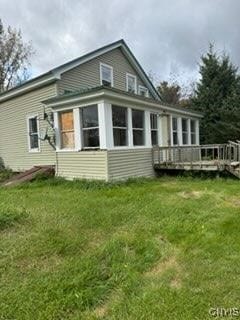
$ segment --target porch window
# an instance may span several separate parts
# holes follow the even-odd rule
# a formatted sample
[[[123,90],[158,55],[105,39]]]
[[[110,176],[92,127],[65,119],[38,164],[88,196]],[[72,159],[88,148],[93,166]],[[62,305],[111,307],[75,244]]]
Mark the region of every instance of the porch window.
[[[98,110],[98,106],[96,105],[93,105],[81,108],[82,127],[83,139],[83,147],[86,148],[98,148],[99,146],[99,131]]]
[[[157,114],[151,113],[150,115],[151,131],[151,141],[153,146],[156,145],[158,145],[158,121]]]
[[[61,144],[61,148],[64,149],[74,149],[75,145],[74,136],[74,125],[73,114],[73,110],[67,110],[69,111],[60,112],[59,115],[60,132]]]
[[[177,145],[179,144],[178,137],[178,119],[176,118],[172,118],[172,133],[173,145]]]
[[[182,141],[183,145],[187,145],[189,143],[188,138],[188,120],[183,118],[182,119]]]
[[[148,97],[148,89],[146,87],[142,86],[139,85],[138,90],[138,94],[145,97]]]
[[[128,144],[127,137],[127,108],[113,105],[112,108],[112,118],[113,130],[114,146],[125,146]]]
[[[38,121],[37,116],[33,116],[35,117],[29,117],[28,120],[28,128],[29,146],[29,151],[39,151],[39,134]]]
[[[133,139],[133,145],[136,146],[140,146],[144,145],[145,141],[144,140],[144,111],[132,109],[132,121]]]
[[[196,144],[196,122],[195,120],[191,120],[190,122],[191,134],[191,144],[194,144],[192,145]]]
[[[100,63],[100,80],[102,85],[113,87],[113,68],[110,66],[106,64]]]
[[[127,74],[126,77],[126,88],[127,92],[132,93],[136,93],[137,91],[137,81],[136,76],[129,74]]]

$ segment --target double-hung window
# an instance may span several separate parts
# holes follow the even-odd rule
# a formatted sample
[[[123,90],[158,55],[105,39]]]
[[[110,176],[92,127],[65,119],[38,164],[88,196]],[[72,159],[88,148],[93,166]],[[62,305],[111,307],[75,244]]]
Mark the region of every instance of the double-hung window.
[[[182,119],[182,141],[183,145],[187,145],[189,143],[188,138],[188,120],[183,118]]]
[[[98,110],[98,106],[96,105],[93,105],[81,108],[82,129],[83,141],[83,147],[86,148],[98,148],[99,146],[99,129]]]
[[[100,79],[101,85],[103,85],[113,87],[113,68],[110,66],[106,64],[100,63]]]
[[[196,144],[196,122],[195,120],[191,120],[190,122],[191,134],[191,144],[194,144],[192,145]]]
[[[127,92],[132,93],[136,93],[137,91],[137,80],[136,76],[127,73],[126,78],[126,88]]]
[[[174,117],[172,119],[172,133],[173,145],[177,145],[179,144],[178,137],[178,119]]]
[[[29,147],[29,151],[34,152],[40,151],[39,150],[39,131],[38,120],[37,116],[33,116],[28,118],[28,129]]]
[[[133,109],[132,110],[132,122],[133,140],[133,145],[136,146],[140,146],[144,145],[145,141],[144,140],[144,111]]]
[[[151,113],[150,116],[151,132],[151,142],[153,146],[156,145],[158,145],[158,118],[157,114],[153,113]]]
[[[128,125],[127,124],[127,108],[113,105],[112,108],[112,118],[113,130],[114,146],[127,146],[128,143],[127,132],[128,134],[127,129]]]
[[[138,94],[145,97],[148,97],[149,93],[148,95],[148,89],[146,87],[139,85],[138,90]]]
[[[59,113],[60,136],[61,145],[61,149],[74,149],[75,145],[74,131],[74,127],[73,110],[68,110]]]

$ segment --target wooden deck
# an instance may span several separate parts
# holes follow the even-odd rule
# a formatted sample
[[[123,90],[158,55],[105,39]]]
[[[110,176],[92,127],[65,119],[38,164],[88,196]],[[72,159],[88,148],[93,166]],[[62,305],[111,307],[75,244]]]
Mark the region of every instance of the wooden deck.
[[[157,170],[175,170],[198,171],[216,171],[220,172],[225,170],[229,172],[240,179],[240,141],[234,142],[230,141],[226,144],[204,145],[195,146],[153,147],[153,167]]]

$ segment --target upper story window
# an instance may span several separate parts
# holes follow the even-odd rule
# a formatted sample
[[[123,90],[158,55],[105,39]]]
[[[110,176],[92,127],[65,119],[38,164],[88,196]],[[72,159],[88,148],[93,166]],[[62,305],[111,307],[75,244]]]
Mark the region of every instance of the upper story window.
[[[113,68],[110,66],[106,64],[100,63],[100,81],[102,85],[109,86],[113,87]]]
[[[145,141],[144,140],[144,111],[132,109],[132,121],[133,139],[133,145],[136,146],[140,146],[144,145]]]
[[[138,94],[142,96],[147,97],[149,96],[148,91],[148,89],[146,87],[139,85],[138,90]]]
[[[127,121],[127,108],[123,107],[115,106],[113,104],[112,109],[112,118],[113,130],[114,146],[127,146],[128,142],[127,135],[127,126],[128,128]]]
[[[183,145],[187,145],[189,143],[188,138],[188,120],[183,118],[182,119],[182,141]]]
[[[191,120],[190,122],[191,134],[191,144],[196,144],[196,122],[195,120]]]
[[[151,141],[153,146],[156,145],[158,145],[158,118],[157,114],[151,113],[150,116],[151,132]]]
[[[82,127],[83,141],[83,147],[86,148],[95,148],[99,147],[99,131],[98,110],[98,106],[96,105],[93,105],[81,108]]]
[[[39,152],[39,126],[37,116],[33,116],[28,118],[28,135],[29,147],[29,151]]]
[[[126,76],[126,88],[127,92],[134,93],[138,92],[137,91],[137,80],[136,76],[127,73]]]
[[[74,129],[73,110],[67,110],[69,111],[64,111],[59,113],[60,136],[61,145],[61,149],[74,149],[75,146]]]
[[[174,117],[172,119],[172,131],[173,145],[177,145],[179,144],[178,137],[178,119]]]

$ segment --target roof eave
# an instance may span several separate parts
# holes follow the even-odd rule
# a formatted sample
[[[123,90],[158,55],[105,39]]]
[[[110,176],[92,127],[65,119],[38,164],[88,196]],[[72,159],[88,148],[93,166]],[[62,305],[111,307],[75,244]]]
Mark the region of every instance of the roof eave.
[[[194,111],[167,105],[162,104],[160,101],[156,101],[152,99],[150,99],[139,97],[122,92],[118,92],[112,89],[103,87],[99,87],[84,93],[62,97],[55,98],[43,101],[41,102],[50,108],[56,109],[77,103],[83,103],[88,100],[101,99],[105,98],[106,99],[113,99],[134,104],[145,106],[150,106],[156,108],[158,108],[166,113],[173,114],[178,114],[187,115],[198,118],[203,118],[202,114]]]

